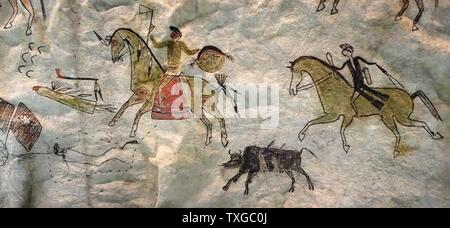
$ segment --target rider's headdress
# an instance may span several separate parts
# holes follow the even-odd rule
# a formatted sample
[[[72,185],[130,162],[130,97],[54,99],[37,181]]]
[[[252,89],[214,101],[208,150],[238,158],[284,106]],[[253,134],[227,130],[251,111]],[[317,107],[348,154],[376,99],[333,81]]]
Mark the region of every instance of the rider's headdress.
[[[344,44],[340,45],[341,49],[345,50],[343,51],[347,50],[351,52],[355,51],[354,50],[353,46],[352,46],[349,44]]]
[[[180,37],[182,37],[182,33],[178,28],[174,26],[170,26],[170,30],[173,32],[177,33]]]

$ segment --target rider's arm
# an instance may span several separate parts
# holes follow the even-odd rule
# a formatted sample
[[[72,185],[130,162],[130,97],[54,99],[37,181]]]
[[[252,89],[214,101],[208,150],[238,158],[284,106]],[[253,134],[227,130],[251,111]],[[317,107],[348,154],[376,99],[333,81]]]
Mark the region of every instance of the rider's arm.
[[[361,57],[356,57],[355,60],[358,61],[360,60],[368,65],[376,65],[379,70],[383,72],[383,73],[387,75],[388,74],[387,70],[386,70],[376,63],[373,63],[368,61]]]
[[[200,49],[192,49],[194,50],[189,49],[185,43],[183,42],[181,42],[181,47],[184,53],[186,53],[188,55],[194,55],[200,51]]]
[[[339,68],[335,66],[334,68],[337,70],[343,70],[346,66],[347,65],[351,63],[348,61],[346,61],[343,65],[343,66]]]
[[[152,36],[151,34],[150,39],[152,42],[155,48],[163,48],[168,46],[168,41],[165,41],[159,42],[155,39],[153,35]]]

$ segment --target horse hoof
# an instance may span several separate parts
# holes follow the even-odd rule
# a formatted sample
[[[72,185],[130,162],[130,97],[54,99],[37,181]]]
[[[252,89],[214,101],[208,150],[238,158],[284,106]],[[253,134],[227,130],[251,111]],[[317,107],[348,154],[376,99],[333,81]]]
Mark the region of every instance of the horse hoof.
[[[13,25],[11,23],[7,23],[4,27],[4,29],[9,29],[13,27]]]
[[[394,159],[399,157],[401,153],[401,152],[397,150],[398,151],[394,151]]]
[[[339,11],[337,9],[333,9],[331,12],[331,15],[334,15],[338,13]]]
[[[131,132],[129,137],[132,138],[136,137],[136,132],[132,132],[132,134]]]
[[[224,186],[223,189],[223,191],[228,191],[229,190],[229,186]]]
[[[350,149],[350,146],[349,145],[345,145],[344,147],[344,151],[348,154]]]
[[[32,35],[32,30],[31,29],[27,29],[26,34],[28,36]]]
[[[415,25],[413,25],[412,31],[415,32],[413,31],[418,31],[419,29],[419,27]]]
[[[395,16],[395,21],[399,21],[403,18],[402,17],[398,16],[396,18]]]
[[[319,5],[317,9],[317,12],[319,12],[325,9],[326,5],[325,7],[325,3],[324,5],[323,3]]]
[[[310,185],[309,188],[310,191],[314,191],[315,189],[313,185]]]
[[[299,137],[300,142],[303,142],[306,136],[304,135],[306,134],[300,133],[298,137]]]
[[[438,132],[434,134],[436,135],[433,136],[433,139],[438,140],[445,138]]]
[[[225,149],[227,147],[229,143],[227,139],[222,139],[222,144]]]
[[[115,126],[116,122],[112,121],[108,124],[108,126],[113,127]]]
[[[295,192],[295,188],[291,188],[290,190],[289,188],[289,193],[291,193]]]

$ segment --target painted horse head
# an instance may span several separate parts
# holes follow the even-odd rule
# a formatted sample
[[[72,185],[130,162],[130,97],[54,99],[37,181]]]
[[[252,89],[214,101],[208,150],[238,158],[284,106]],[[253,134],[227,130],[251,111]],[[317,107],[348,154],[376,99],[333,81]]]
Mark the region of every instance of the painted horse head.
[[[293,96],[296,96],[300,90],[304,77],[303,71],[299,64],[298,63],[297,65],[298,61],[294,61],[290,62],[291,65],[286,68],[290,69],[292,75],[291,78],[289,90],[289,94]]]
[[[110,39],[111,52],[113,64],[119,61],[123,61],[123,58],[126,54],[128,50],[126,49],[127,45],[126,45],[128,41],[123,33],[123,30],[119,29],[114,32]]]

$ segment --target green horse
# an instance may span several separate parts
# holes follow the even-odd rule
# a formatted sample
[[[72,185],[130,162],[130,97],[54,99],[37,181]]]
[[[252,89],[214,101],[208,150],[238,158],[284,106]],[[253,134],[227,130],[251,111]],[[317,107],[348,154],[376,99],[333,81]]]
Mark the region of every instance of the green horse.
[[[434,139],[438,140],[443,138],[440,133],[432,131],[428,124],[422,121],[412,119],[411,116],[414,111],[414,99],[420,98],[435,118],[439,120],[442,120],[438,112],[432,103],[421,90],[411,95],[403,89],[391,88],[380,88],[376,90],[391,97],[382,110],[378,110],[367,100],[360,96],[355,102],[359,116],[357,116],[351,104],[351,100],[354,90],[350,84],[345,79],[334,67],[319,59],[314,57],[305,56],[298,59],[291,63],[290,69],[292,73],[292,77],[289,91],[292,96],[296,96],[299,92],[316,87],[325,115],[309,122],[299,133],[299,138],[302,142],[309,128],[315,125],[337,122],[342,116],[343,122],[340,131],[344,149],[347,153],[350,148],[347,142],[345,134],[346,129],[350,126],[354,118],[374,116],[380,116],[384,124],[394,133],[396,140],[394,151],[394,157],[397,157],[400,153],[399,149],[401,140],[401,136],[397,127],[397,123],[409,127],[419,127],[425,129],[428,134]],[[313,83],[304,85],[304,79],[308,76],[312,78]]]

